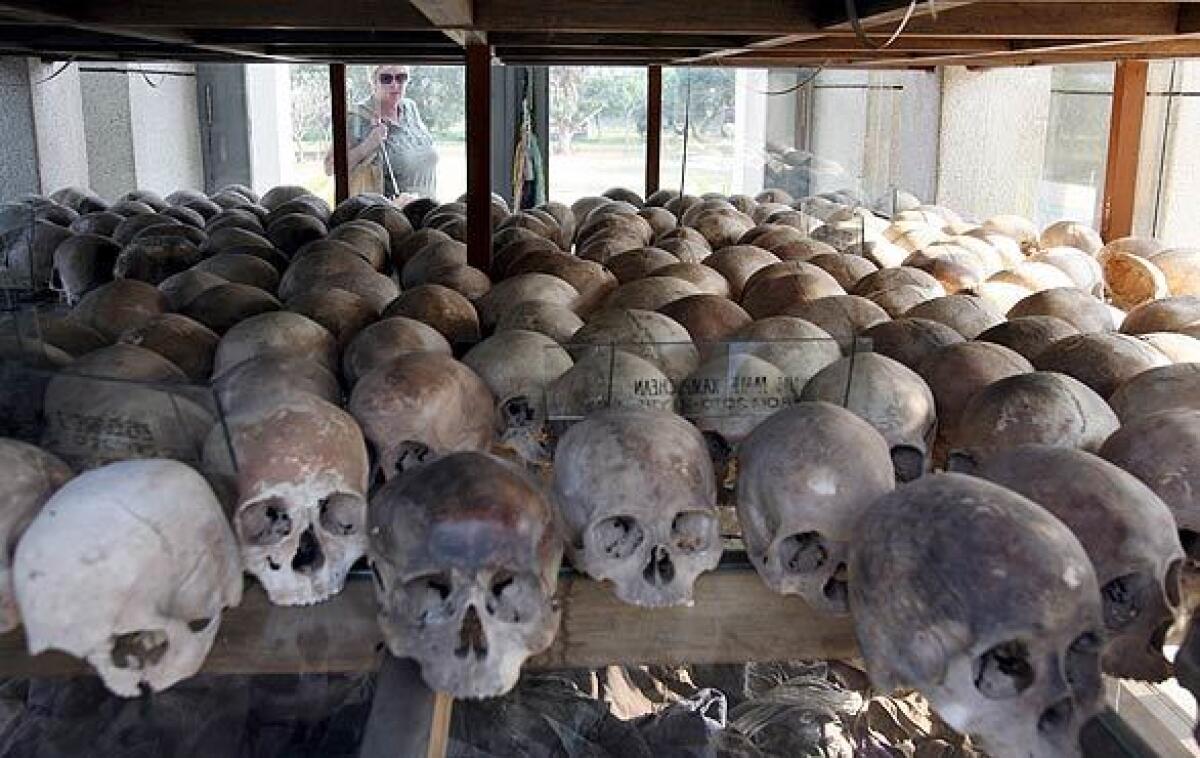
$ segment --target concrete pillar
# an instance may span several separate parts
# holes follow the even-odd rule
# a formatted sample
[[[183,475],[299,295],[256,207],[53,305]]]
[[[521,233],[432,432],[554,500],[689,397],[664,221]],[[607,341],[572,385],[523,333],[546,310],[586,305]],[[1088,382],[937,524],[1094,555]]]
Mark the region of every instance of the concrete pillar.
[[[253,188],[261,193],[283,183],[284,167],[291,164],[291,137],[292,127],[289,72],[289,66],[273,64],[251,64],[245,66],[245,110],[249,135],[250,178]]]
[[[193,64],[157,63],[146,67],[158,71],[172,71],[186,76],[150,73],[145,75],[134,73],[128,75],[130,118],[137,188],[149,190],[165,195],[177,189],[204,189],[203,165],[200,147],[196,90]]]
[[[40,190],[44,195],[66,186],[89,186],[89,170],[84,125],[80,73],[77,66],[71,64],[62,70],[63,63],[46,64],[34,59],[28,59],[28,65],[37,149]]]
[[[936,198],[941,100],[940,76],[936,72],[914,71],[879,72],[889,83],[904,87],[899,94],[897,116],[899,123],[896,133],[898,138],[892,141],[891,147],[896,157],[893,167],[892,182],[897,188],[914,194],[925,201],[931,202]]]
[[[937,197],[937,201],[967,216],[982,219],[1001,213],[1012,213],[1031,218],[1036,216],[1051,101],[1051,67],[1038,67],[969,71],[963,67],[948,67],[943,70],[943,78]]]
[[[34,114],[28,63],[25,58],[0,58],[0,85],[5,93],[4,107],[0,109],[0,134],[4,134],[4,141],[0,148],[0,202],[7,202],[27,193],[37,193],[40,188],[37,155],[37,142],[34,127]]]
[[[867,138],[867,88],[870,76],[867,71],[831,70],[821,73],[816,81],[813,102],[811,150],[814,154],[810,193],[816,194],[846,189],[858,192],[862,189],[864,174],[864,148]]]
[[[83,111],[86,121],[86,141],[90,186],[101,197],[112,200],[137,187],[137,178],[134,152],[128,81],[126,74],[107,72],[85,72],[81,73]]]

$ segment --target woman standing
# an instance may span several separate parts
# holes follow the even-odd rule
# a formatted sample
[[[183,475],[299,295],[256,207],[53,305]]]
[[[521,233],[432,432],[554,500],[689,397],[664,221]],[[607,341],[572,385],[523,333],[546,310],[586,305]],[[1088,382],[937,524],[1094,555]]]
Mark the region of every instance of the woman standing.
[[[363,192],[379,192],[390,198],[406,195],[432,198],[436,196],[436,166],[438,157],[431,134],[422,119],[415,101],[404,97],[410,75],[409,66],[384,65],[375,68],[372,74],[372,92],[370,97],[352,106],[348,114],[348,165],[351,178],[351,195]],[[332,174],[332,151],[326,156],[326,172]]]

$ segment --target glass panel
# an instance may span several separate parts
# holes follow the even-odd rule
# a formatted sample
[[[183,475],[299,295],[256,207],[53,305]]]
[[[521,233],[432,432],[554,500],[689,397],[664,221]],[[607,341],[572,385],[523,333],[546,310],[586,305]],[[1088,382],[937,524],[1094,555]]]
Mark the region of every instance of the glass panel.
[[[1135,234],[1159,237],[1168,246],[1194,246],[1200,237],[1200,217],[1194,212],[1200,197],[1200,161],[1196,151],[1200,144],[1200,64],[1194,61],[1152,61],[1147,86],[1148,94],[1144,116],[1137,187],[1137,203],[1135,217]]]
[[[549,183],[551,199],[570,203],[583,196],[598,195],[609,188],[622,187],[641,193],[644,188],[646,69],[641,67],[570,67],[549,68],[550,112],[550,154]]]
[[[332,144],[331,107],[328,66],[317,64],[289,64],[287,84],[290,104],[289,118],[277,121],[281,140],[285,137],[291,149],[283,153],[279,175],[279,184],[303,186],[332,204],[334,200],[334,182],[330,171],[326,172],[325,157]]]
[[[1114,65],[1109,63],[1056,66],[1052,69],[1050,105],[1043,171],[1040,183],[1036,221],[1042,226],[1064,219],[1078,220],[1095,226],[1099,225],[1106,165],[1111,108]]]

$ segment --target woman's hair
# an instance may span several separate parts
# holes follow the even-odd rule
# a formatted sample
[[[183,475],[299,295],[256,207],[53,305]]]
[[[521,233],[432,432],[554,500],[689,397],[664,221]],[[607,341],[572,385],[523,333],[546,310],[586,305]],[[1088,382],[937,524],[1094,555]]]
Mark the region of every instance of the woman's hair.
[[[411,67],[406,64],[381,64],[372,67],[370,76],[371,80],[371,87],[373,90],[378,88],[379,84],[379,73],[386,69],[398,69],[402,70],[409,75],[410,81],[412,74]]]

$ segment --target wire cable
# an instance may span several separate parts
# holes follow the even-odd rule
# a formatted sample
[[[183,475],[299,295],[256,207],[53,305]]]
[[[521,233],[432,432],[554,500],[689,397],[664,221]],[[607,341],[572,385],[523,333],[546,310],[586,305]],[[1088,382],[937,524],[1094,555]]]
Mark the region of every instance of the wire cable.
[[[891,46],[899,38],[906,28],[916,10],[919,0],[911,0],[908,9],[893,33],[883,44],[878,44],[868,36],[863,27],[858,12],[856,0],[845,0],[845,6],[847,17],[856,36],[865,47],[877,50],[882,50]],[[931,1],[931,8],[936,19],[936,10]]]

